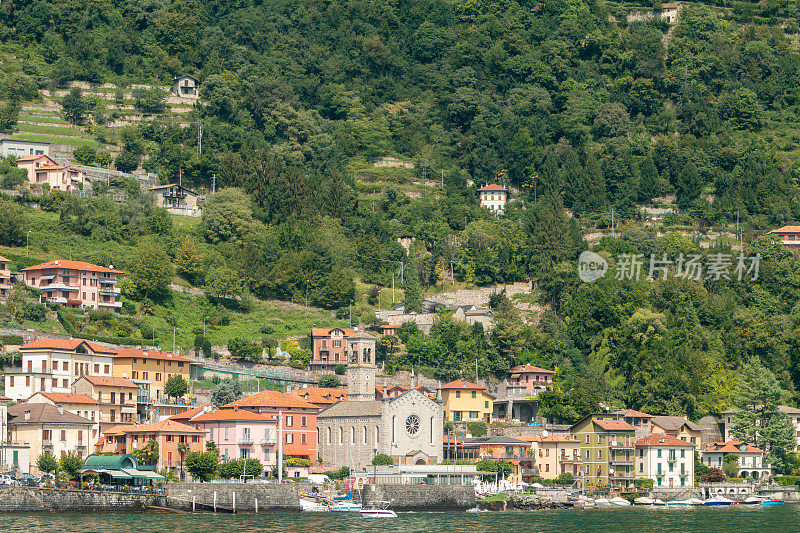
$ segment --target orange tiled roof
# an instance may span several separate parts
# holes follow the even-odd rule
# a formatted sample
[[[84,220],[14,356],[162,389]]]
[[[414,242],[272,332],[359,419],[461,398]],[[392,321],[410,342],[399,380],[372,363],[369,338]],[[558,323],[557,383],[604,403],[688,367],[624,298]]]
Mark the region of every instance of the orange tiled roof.
[[[32,154],[34,155],[30,155],[22,157],[16,159],[16,161],[32,161],[43,157],[52,160],[50,157],[44,154]]]
[[[440,386],[442,390],[456,389],[469,390],[485,390],[485,387],[466,381],[462,378],[459,379]]]
[[[580,444],[580,440],[565,437],[550,435],[552,436],[532,435],[524,435],[515,438],[529,442],[560,443],[571,443]]]
[[[339,401],[343,401],[347,399],[347,389],[343,388],[334,388],[308,387],[310,388],[292,390],[289,394],[294,395],[315,404],[322,404],[329,405]]]
[[[102,433],[105,435],[124,435],[128,429],[132,429],[137,426],[130,424],[120,424],[122,425],[117,425],[110,428]]]
[[[768,234],[779,233],[800,233],[800,226],[796,225],[787,225],[770,231],[769,230]]]
[[[727,453],[742,453],[738,446],[740,446],[744,442],[732,440],[723,443],[715,442],[713,446],[705,451]],[[764,451],[752,444],[747,442],[744,453],[764,453]]]
[[[603,429],[607,431],[621,430],[622,431],[635,431],[635,428],[626,422],[622,420],[595,420],[593,421]]]
[[[653,418],[653,415],[631,409],[622,409],[612,413],[622,415],[627,417],[638,418]]]
[[[107,273],[121,274],[124,272],[113,269],[81,261],[63,260],[58,260],[58,265],[55,260],[21,269],[23,272],[57,268],[70,269]]]
[[[49,392],[39,392],[35,394],[40,394],[44,397],[58,404],[70,404],[93,405],[100,405],[100,402],[84,394],[63,393]]]
[[[2,256],[0,256],[0,262],[10,262],[10,260]]]
[[[487,185],[482,187],[477,190],[479,191],[508,191],[508,189],[504,187],[497,184],[489,184]]]
[[[322,337],[330,336],[331,332],[335,329],[339,329],[343,331],[346,338],[358,332],[354,329],[348,328],[312,328],[312,336],[317,337],[317,336]]]
[[[550,370],[545,369],[527,364],[523,365],[518,365],[510,369],[509,373],[531,373],[529,372],[538,373],[555,374],[555,372]]]
[[[205,408],[210,406],[210,404],[205,404],[183,412],[167,417],[171,420],[179,421],[186,420],[191,420],[195,416],[203,412]]]
[[[656,433],[639,439],[635,442],[635,446],[645,447],[646,446],[676,446],[695,447],[695,444],[688,442],[666,434],[660,434]]]
[[[105,354],[116,354],[115,350],[87,341],[80,339],[65,340],[63,339],[40,339],[24,345],[19,348],[20,350],[51,349],[69,351],[73,351],[82,344],[86,344],[93,352]]]
[[[128,433],[204,433],[203,431],[170,419],[166,419],[158,422],[147,424],[130,426],[123,432]]]
[[[170,352],[162,352],[155,350],[124,349],[117,352],[115,358],[137,358],[170,361],[185,362],[194,363],[192,359],[186,357],[175,355]]]
[[[266,390],[241,399],[223,406],[223,408],[231,408],[235,406],[243,407],[291,408],[318,409],[316,405],[291,394],[286,394],[278,391]]]
[[[223,409],[204,413],[191,420],[193,422],[231,421],[239,420],[260,421],[265,421],[276,422],[271,415],[255,413],[254,412],[241,409]]]
[[[126,378],[121,377],[103,376],[91,376],[87,375],[83,376],[87,381],[96,386],[106,386],[126,388],[138,388],[136,384]]]

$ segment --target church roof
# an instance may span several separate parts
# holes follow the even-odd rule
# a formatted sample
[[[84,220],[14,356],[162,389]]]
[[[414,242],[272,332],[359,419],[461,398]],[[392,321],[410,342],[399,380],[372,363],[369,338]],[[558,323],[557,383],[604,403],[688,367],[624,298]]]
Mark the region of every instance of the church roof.
[[[350,400],[336,403],[318,413],[318,418],[339,417],[353,417],[376,416],[381,416],[383,412],[382,401],[354,401]]]

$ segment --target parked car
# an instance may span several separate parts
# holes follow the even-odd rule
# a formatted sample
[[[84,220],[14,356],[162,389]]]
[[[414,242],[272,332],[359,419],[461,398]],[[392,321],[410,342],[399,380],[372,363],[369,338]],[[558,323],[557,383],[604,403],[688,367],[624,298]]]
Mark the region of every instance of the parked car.
[[[40,482],[40,478],[28,473],[24,473],[21,477],[21,483],[28,486],[38,486]]]
[[[0,476],[0,485],[17,485],[18,481],[10,476],[3,474],[1,475]]]

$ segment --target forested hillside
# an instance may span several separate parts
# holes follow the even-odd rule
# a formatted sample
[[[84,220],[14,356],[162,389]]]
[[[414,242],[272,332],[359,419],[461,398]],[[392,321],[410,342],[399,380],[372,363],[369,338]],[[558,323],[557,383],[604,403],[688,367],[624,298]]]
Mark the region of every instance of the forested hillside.
[[[658,18],[627,23],[628,13],[653,7],[597,1],[368,0],[175,0],[24,0],[0,3],[3,117],[13,116],[15,106],[71,79],[120,85],[167,84],[184,72],[202,80],[202,97],[185,128],[155,119],[125,130],[117,142],[164,182],[175,181],[181,168],[184,183],[206,188],[215,174],[221,191],[207,204],[201,225],[178,235],[159,213],[102,201],[49,198],[42,207],[59,214],[59,231],[90,240],[161,247],[182,276],[198,285],[216,280],[218,293],[245,291],[261,298],[297,299],[330,309],[346,307],[356,295],[356,280],[388,286],[401,261],[425,288],[441,285],[449,265],[458,283],[482,285],[532,278],[537,288],[529,298],[549,308],[537,323],[523,323],[506,301],[497,303],[497,329],[487,336],[446,320],[429,336],[403,331],[409,352],[395,363],[416,361],[436,369],[442,378],[469,374],[477,357],[484,369],[498,374],[519,361],[558,367],[566,394],[559,401],[584,415],[602,401],[662,413],[686,413],[695,418],[731,406],[740,363],[753,354],[774,371],[792,398],[800,385],[800,272],[793,254],[757,234],[800,218],[797,181],[800,132],[800,57],[797,53],[797,5],[789,2],[685,4],[674,26]],[[745,229],[745,249],[764,255],[761,279],[751,284],[682,280],[577,282],[574,259],[586,246],[581,231],[609,229],[612,207],[619,226],[595,248],[608,253],[710,253],[696,241],[671,230],[733,229],[738,217]],[[494,180],[512,187],[514,201],[497,218],[478,207],[475,187]],[[416,163],[414,170],[373,179],[363,169],[386,155]],[[666,228],[645,227],[640,206],[675,208]],[[0,242],[20,246],[36,215],[28,211]],[[395,239],[404,234],[417,238],[411,259]],[[133,287],[127,295],[133,301],[163,297]],[[124,269],[136,262],[134,252],[112,260]],[[202,156],[197,153],[197,123],[203,122]],[[83,258],[100,261],[115,248]],[[426,180],[413,194],[404,186]],[[711,251],[731,251],[729,242]]]

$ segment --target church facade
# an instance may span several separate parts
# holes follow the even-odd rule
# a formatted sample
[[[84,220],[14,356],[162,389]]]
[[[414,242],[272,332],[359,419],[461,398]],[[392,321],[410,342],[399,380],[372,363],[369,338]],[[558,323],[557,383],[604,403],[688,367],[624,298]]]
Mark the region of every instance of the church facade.
[[[375,400],[375,377],[378,371],[374,360],[376,339],[368,334],[361,333],[350,337],[347,372],[348,400],[339,402],[320,412],[317,419],[318,435],[318,455],[323,462],[336,468],[344,466],[359,468],[369,465],[376,454],[385,454],[393,458],[395,464],[431,464],[439,462],[442,457],[443,425],[442,401],[432,399],[417,390],[412,389],[394,398]]]

